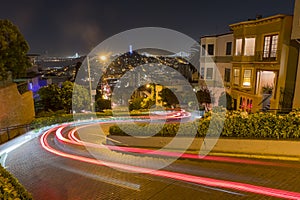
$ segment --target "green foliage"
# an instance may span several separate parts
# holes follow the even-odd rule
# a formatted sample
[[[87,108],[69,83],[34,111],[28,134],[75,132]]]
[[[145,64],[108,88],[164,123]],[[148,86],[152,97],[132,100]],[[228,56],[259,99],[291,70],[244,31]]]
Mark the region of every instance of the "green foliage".
[[[106,109],[111,109],[111,100],[104,99],[100,98],[99,97],[96,101],[96,111],[100,111],[101,112]]]
[[[32,198],[31,194],[29,194],[23,186],[19,183],[17,179],[16,179],[8,172],[1,166],[0,167],[0,199],[5,200],[12,200],[10,199],[19,200],[31,200]]]
[[[50,84],[50,85],[40,88],[40,90],[38,92],[39,96],[40,94],[41,103],[44,107],[44,110],[49,110],[56,111],[62,109],[63,107],[61,101],[62,103],[61,96],[61,89],[55,84]]]
[[[10,70],[12,73],[12,77],[15,78],[22,76],[31,65],[26,55],[29,49],[29,47],[23,36],[20,32],[18,28],[8,20],[0,20],[0,80],[6,80]]]
[[[193,128],[197,128],[197,137],[204,137],[208,134],[212,136],[217,133],[213,130],[222,130],[221,137],[259,139],[300,139],[300,111],[294,111],[285,115],[277,115],[270,113],[257,113],[249,114],[245,112],[235,111],[226,113],[225,121],[223,121],[223,117],[217,112],[212,115],[211,112],[207,113],[203,118],[195,122],[189,122],[180,124],[183,128],[187,130],[185,136],[191,136]],[[177,132],[179,125],[178,123],[167,123],[159,132],[158,130],[156,136],[175,136]],[[129,123],[126,127],[126,132],[135,135],[143,135],[146,133],[135,126],[131,128]],[[128,135],[117,126],[111,126],[109,132],[113,135]],[[223,122],[225,127],[222,128]],[[154,124],[153,126],[158,126]]]
[[[179,104],[179,102],[175,94],[168,88],[163,88],[160,92],[159,94],[162,100],[165,104],[167,107],[171,107],[172,105],[175,106],[177,104]]]
[[[132,99],[132,100],[129,105],[129,111],[136,110],[138,110],[142,108],[141,105],[142,101],[143,103],[143,98],[140,97],[136,98]]]
[[[71,109],[72,111],[72,104],[73,106],[74,110],[79,111],[85,108],[89,101],[88,100],[89,95],[87,89],[82,86],[73,83],[69,81],[67,81],[63,83],[61,88],[59,87],[55,84],[51,84],[47,86],[41,88],[38,93],[39,94],[41,99],[41,103],[44,107],[45,112],[49,110],[56,111],[64,109],[67,114]],[[76,89],[74,93],[73,92],[73,88],[76,87]]]
[[[95,117],[95,114],[91,113],[77,113],[73,115],[74,114],[65,114],[60,111],[55,112],[49,111],[51,112],[43,112],[43,116],[36,118],[31,122],[30,127],[32,129],[36,129],[55,124],[56,124],[75,121],[74,120],[74,115],[76,115],[76,119],[87,120],[88,120]],[[112,112],[110,111],[104,111],[106,112],[96,113],[96,117],[103,117],[112,116]]]
[[[87,89],[82,86],[77,84],[73,84],[73,88],[74,88],[72,95],[72,107],[76,112],[78,112],[86,108],[87,105],[90,105],[89,92]],[[71,108],[71,107],[68,108],[70,108],[69,111]]]

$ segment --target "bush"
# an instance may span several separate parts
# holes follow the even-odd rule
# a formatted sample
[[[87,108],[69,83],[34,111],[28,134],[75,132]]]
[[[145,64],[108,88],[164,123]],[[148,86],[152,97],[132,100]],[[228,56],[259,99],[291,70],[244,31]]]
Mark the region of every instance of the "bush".
[[[50,116],[36,118],[32,121],[30,125],[31,129],[35,129],[40,128],[46,126],[50,126],[50,125],[74,121],[74,115],[72,114],[68,114],[54,113]],[[77,119],[85,120],[92,119],[90,118],[95,117],[95,114],[89,113],[76,113],[75,115],[79,118]],[[101,117],[112,116],[112,112],[109,110],[107,110],[107,111],[99,113],[97,111],[96,115],[97,117]]]
[[[270,113],[257,113],[249,114],[245,112],[236,111],[226,112],[224,123],[222,117],[218,112],[213,115],[207,112],[203,118],[196,122],[190,122],[179,124],[180,123],[165,124],[162,129],[155,134],[155,136],[175,136],[180,126],[184,131],[179,134],[186,136],[193,136],[193,128],[197,128],[197,137],[204,137],[208,134],[212,136],[217,133],[212,132],[211,130],[221,130],[223,122],[224,124],[220,137],[224,137],[258,139],[300,139],[300,111],[294,111],[285,115],[278,115]],[[122,124],[122,127],[126,127],[126,132],[132,135],[142,135],[146,136],[142,128],[128,124]],[[116,125],[109,128],[109,133],[112,135],[128,135]],[[149,129],[158,130],[158,125],[153,124]],[[212,122],[212,115],[214,119]]]
[[[111,100],[110,100],[99,98],[98,100],[97,98],[96,105],[96,111],[100,112],[104,112],[102,111],[106,109],[111,109]]]
[[[29,200],[33,199],[32,198],[31,194],[29,194],[23,186],[19,183],[17,179],[16,179],[8,172],[1,166],[0,167],[0,199],[7,200],[11,199],[18,200],[24,199]]]

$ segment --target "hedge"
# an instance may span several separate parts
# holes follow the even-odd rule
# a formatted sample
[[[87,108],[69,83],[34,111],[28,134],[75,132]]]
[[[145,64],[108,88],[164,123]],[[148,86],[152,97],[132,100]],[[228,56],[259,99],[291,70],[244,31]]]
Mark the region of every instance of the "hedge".
[[[30,126],[33,129],[40,128],[46,126],[50,126],[50,125],[74,121],[74,115],[72,114],[66,114],[54,113],[53,115],[49,116],[35,118],[31,123]],[[78,118],[83,120],[86,119],[90,119],[93,117],[95,117],[95,114],[89,113],[77,113],[79,114],[75,114]],[[104,111],[106,112],[97,112],[96,115],[98,117],[102,117],[111,116],[113,112],[109,111]]]
[[[222,128],[221,137],[239,138],[268,139],[300,139],[300,111],[296,110],[284,115],[260,112],[258,113],[249,114],[245,112],[235,111],[227,112],[225,115],[225,121],[223,120],[221,115],[217,113],[214,115],[214,119],[212,122],[212,113],[208,113],[200,120],[193,122],[166,124],[162,127],[157,124],[150,124],[152,125],[142,124],[137,125],[126,124],[111,126],[108,132],[112,135],[129,135],[125,133],[135,136],[145,136],[154,135],[153,130],[157,132],[154,136],[175,136],[179,127],[183,128],[186,132],[179,134],[186,136],[193,136],[194,132],[194,128],[197,128],[197,137],[205,137],[208,133],[212,136],[217,133],[210,130],[217,130]]]
[[[32,198],[31,194],[29,194],[23,186],[19,183],[17,179],[16,179],[7,171],[0,165],[0,199],[5,200],[12,200],[10,199],[17,200],[31,200]]]
[[[46,126],[50,126],[50,125],[74,121],[74,115],[72,114],[66,114],[59,112],[44,112],[43,115],[38,115],[41,117],[36,117],[31,123],[30,125],[31,129],[35,129],[40,128]],[[96,112],[96,115],[98,118],[110,116],[123,117],[127,117],[128,116],[128,112],[119,112],[113,113],[112,110],[106,110],[102,112]],[[80,119],[82,120],[87,119],[87,120],[95,117],[95,113],[76,113],[75,115]],[[129,112],[130,116],[140,116],[149,115],[149,111],[139,110],[141,111],[133,111]]]

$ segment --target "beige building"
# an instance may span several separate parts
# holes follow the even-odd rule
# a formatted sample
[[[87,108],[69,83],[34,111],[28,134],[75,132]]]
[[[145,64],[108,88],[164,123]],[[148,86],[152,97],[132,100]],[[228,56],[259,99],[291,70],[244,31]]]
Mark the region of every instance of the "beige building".
[[[228,88],[230,87],[231,72],[231,68],[232,64],[231,64],[233,49],[232,51],[233,43],[233,33],[228,33],[224,34],[211,36],[205,36],[200,39],[201,48],[200,55],[200,81],[204,80],[208,86],[215,87],[223,87],[223,85]]]
[[[261,110],[287,111],[292,108],[295,85],[298,51],[295,43],[291,39],[293,17],[286,15],[277,15],[265,18],[258,17],[255,19],[229,25],[233,32],[234,40],[232,68],[231,94],[234,100],[234,108],[254,112]]]

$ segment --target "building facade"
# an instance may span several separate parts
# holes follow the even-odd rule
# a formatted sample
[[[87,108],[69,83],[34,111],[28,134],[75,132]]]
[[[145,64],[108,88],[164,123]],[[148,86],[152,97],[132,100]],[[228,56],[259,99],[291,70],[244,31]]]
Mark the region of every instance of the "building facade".
[[[298,51],[300,47],[300,0],[295,0],[294,15],[292,33],[292,41],[294,41],[297,45],[298,43]],[[293,104],[293,108],[300,108],[300,60],[299,62],[300,56],[300,52],[299,50],[298,59],[297,74],[295,88]]]
[[[208,86],[217,87],[223,87],[223,85],[229,89],[230,87],[231,71],[231,67],[233,41],[233,33],[228,33],[224,34],[211,36],[205,36],[200,39],[201,50],[200,53],[200,81],[203,79]]]
[[[258,17],[255,19],[229,25],[233,32],[234,41],[232,65],[231,94],[233,98],[234,109],[238,109],[245,110],[249,112],[254,112],[262,110],[279,110],[284,111],[292,108],[296,78],[296,73],[298,54],[298,49],[291,40],[291,33],[293,20],[293,16],[283,15],[277,15],[265,18]]]

